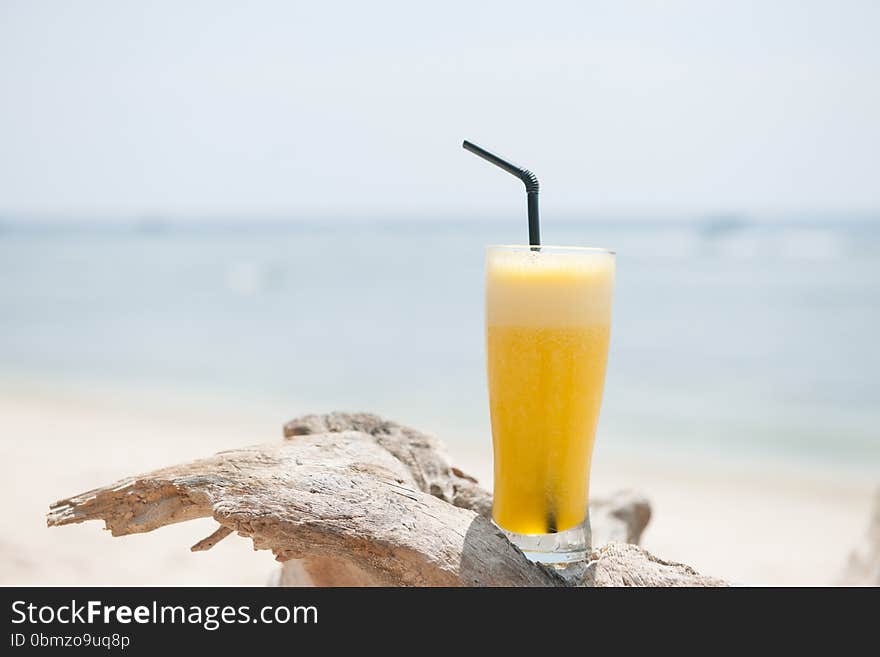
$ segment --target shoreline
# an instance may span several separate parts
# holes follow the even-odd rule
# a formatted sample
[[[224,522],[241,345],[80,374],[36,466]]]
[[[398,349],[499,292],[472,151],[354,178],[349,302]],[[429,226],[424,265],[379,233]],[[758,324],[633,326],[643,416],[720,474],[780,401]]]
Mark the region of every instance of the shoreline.
[[[12,371],[0,373],[0,399],[44,400],[50,403],[73,404],[83,403],[100,409],[138,411],[146,417],[169,416],[187,424],[218,423],[247,430],[260,429],[272,438],[280,434],[284,422],[301,415],[338,411],[351,412],[371,412],[431,434],[441,439],[458,465],[470,465],[482,483],[491,479],[491,430],[488,424],[488,397],[486,401],[485,428],[474,428],[474,422],[466,424],[428,419],[418,411],[407,414],[405,407],[387,412],[377,409],[328,405],[319,401],[293,400],[223,388],[173,388],[155,381],[125,381],[120,384],[101,377],[69,378],[48,372],[28,373]],[[705,469],[731,471],[733,475],[758,472],[762,477],[800,478],[832,485],[843,480],[863,486],[876,487],[880,484],[880,475],[866,462],[853,463],[846,461],[821,462],[821,455],[803,456],[772,449],[761,452],[753,448],[722,454],[714,447],[707,449],[693,443],[665,443],[666,433],[628,431],[611,435],[600,419],[594,455],[613,462],[660,466],[665,469]]]
[[[44,515],[50,502],[136,473],[211,454],[224,449],[281,439],[281,424],[298,413],[322,409],[282,409],[274,403],[242,399],[234,408],[207,394],[201,400],[171,393],[147,394],[140,390],[116,389],[111,393],[97,387],[19,384],[14,391],[6,381],[0,382],[0,432],[8,438],[2,442],[5,496],[17,501],[7,521],[12,529],[0,543],[0,584],[265,584],[274,562],[269,552],[253,553],[250,542],[232,537],[208,553],[190,554],[188,547],[213,531],[215,524],[208,518],[147,534],[111,539],[96,523],[47,530]],[[751,463],[716,464],[648,454],[631,455],[603,447],[601,438],[594,461],[591,487],[594,497],[627,487],[647,494],[654,512],[641,544],[663,559],[683,562],[707,574],[723,577],[734,583],[780,585],[833,584],[851,551],[866,530],[875,481],[834,471]],[[472,439],[443,440],[455,463],[491,486],[491,446],[488,438]]]

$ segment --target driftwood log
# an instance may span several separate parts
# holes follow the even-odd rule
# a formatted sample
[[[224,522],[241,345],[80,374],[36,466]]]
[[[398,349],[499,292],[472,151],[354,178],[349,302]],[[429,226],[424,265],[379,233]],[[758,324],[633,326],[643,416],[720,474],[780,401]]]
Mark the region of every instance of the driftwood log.
[[[491,497],[474,479],[451,465],[436,438],[372,415],[336,413],[302,417],[284,425],[285,441],[222,452],[211,457],[129,478],[52,504],[46,522],[51,526],[101,519],[114,536],[151,531],[162,526],[212,516],[221,526],[190,549],[207,550],[234,532],[252,539],[255,549],[269,549],[283,565],[273,582],[282,585],[548,586],[676,586],[724,585],[721,580],[698,574],[688,566],[659,559],[636,545],[650,517],[650,504],[637,493],[623,493],[590,504],[595,548],[588,562],[560,570],[533,564],[490,522]]]
[[[867,586],[880,586],[880,489],[878,489],[874,497],[873,506],[869,520],[868,527],[861,544],[850,554],[844,570],[839,579],[839,583],[844,585]]]

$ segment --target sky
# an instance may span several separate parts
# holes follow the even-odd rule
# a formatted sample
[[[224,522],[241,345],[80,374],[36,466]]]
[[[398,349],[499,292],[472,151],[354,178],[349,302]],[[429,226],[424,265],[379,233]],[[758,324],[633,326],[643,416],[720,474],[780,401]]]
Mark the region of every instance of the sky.
[[[160,214],[186,216],[500,216],[523,213],[522,183],[460,149],[464,137],[499,152],[536,171],[542,183],[542,213],[617,212],[656,213],[707,212],[878,212],[880,199],[880,3],[868,1],[530,2],[258,2],[0,0],[0,214],[117,217]]]

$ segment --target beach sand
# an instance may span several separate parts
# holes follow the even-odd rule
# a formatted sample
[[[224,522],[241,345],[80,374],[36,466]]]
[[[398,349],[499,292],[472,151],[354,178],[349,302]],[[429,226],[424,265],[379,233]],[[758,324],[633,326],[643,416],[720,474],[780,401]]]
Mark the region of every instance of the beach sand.
[[[209,410],[205,404],[158,404],[130,396],[0,388],[0,492],[7,501],[0,544],[0,585],[263,585],[276,565],[270,552],[253,552],[250,541],[232,536],[207,553],[191,553],[188,547],[212,532],[217,525],[209,519],[180,524],[150,533],[113,539],[98,522],[48,529],[44,517],[51,502],[136,473],[211,454],[224,449],[281,439],[281,422],[302,411],[223,405]],[[790,469],[661,462],[609,456],[600,451],[593,465],[593,495],[628,487],[644,492],[652,502],[653,516],[642,544],[663,559],[679,561],[735,583],[775,585],[834,584],[849,552],[866,529],[872,493],[872,482]],[[456,462],[488,483],[491,456],[481,440],[472,449],[459,452],[450,446]]]

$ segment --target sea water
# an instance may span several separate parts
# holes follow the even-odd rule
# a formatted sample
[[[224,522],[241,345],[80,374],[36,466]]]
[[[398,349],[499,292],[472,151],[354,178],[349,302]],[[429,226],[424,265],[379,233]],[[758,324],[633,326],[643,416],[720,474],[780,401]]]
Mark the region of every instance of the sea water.
[[[491,454],[483,336],[485,245],[523,242],[522,220],[381,219],[203,220],[32,221],[13,218],[0,222],[0,378],[7,387],[22,381],[98,383],[120,389],[156,388],[183,398],[192,393],[213,396],[227,407],[239,400],[265,399],[298,410],[371,410],[440,433],[453,450],[477,444]],[[806,220],[613,218],[592,217],[545,220],[543,235],[546,244],[610,247],[617,251],[617,276],[610,357],[597,446],[625,454],[697,455],[720,460],[752,459],[872,474],[880,473],[880,226],[877,218],[823,217]]]

